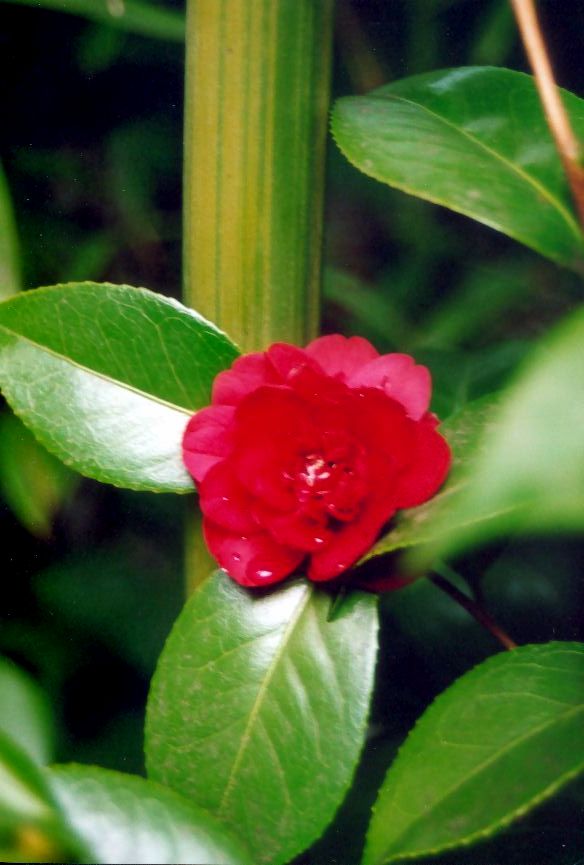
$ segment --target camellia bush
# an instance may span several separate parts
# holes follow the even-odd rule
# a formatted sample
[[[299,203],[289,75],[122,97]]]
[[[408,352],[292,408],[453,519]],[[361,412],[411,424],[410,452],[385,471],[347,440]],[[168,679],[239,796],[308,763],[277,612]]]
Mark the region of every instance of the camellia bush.
[[[541,255],[579,280],[584,268],[584,187],[579,156],[566,147],[537,78],[507,68],[477,65],[428,71],[329,104],[333,0],[188,0],[186,22],[174,8],[128,2],[107,4],[114,25],[187,44],[184,162],[183,303],[148,288],[82,280],[18,292],[13,223],[3,177],[4,223],[0,323],[0,385],[8,407],[0,459],[7,489],[28,488],[30,464],[51,467],[32,502],[20,495],[22,521],[49,529],[52,508],[75,488],[77,474],[127,491],[187,495],[186,602],[170,631],[150,685],[145,722],[146,775],[78,763],[50,765],[44,703],[22,670],[7,660],[0,665],[0,856],[5,861],[344,865],[434,861],[448,865],[576,865],[582,853],[584,741],[584,646],[576,614],[571,636],[549,624],[579,609],[581,590],[557,563],[574,548],[584,523],[584,310],[575,297],[528,344],[504,340],[503,351],[461,360],[438,350],[463,323],[488,330],[485,293],[504,311],[509,282],[475,283],[438,313],[417,347],[388,312],[387,297],[337,268],[324,272],[325,297],[354,314],[352,332],[318,334],[325,139],[329,119],[338,159],[372,179],[371,196],[390,195],[385,185],[464,215],[513,239],[528,248],[526,262]],[[559,97],[573,141],[584,142],[584,100],[564,90]],[[101,591],[113,610],[125,573],[114,574]],[[555,584],[537,575],[538,557],[549,547]],[[515,571],[532,556],[533,578],[517,582]],[[415,293],[415,272],[403,271],[404,292]],[[112,564],[105,558],[93,571],[98,585]],[[80,2],[72,11],[103,19]]]

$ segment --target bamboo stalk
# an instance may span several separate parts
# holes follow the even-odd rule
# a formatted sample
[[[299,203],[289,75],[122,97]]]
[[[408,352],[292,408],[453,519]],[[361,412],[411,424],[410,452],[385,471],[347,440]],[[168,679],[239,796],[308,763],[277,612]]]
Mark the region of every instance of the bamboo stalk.
[[[188,6],[184,199],[184,291],[186,301],[224,328],[245,351],[262,348],[276,339],[301,343],[316,334],[318,324],[324,152],[328,103],[332,14],[332,0],[197,0]]]

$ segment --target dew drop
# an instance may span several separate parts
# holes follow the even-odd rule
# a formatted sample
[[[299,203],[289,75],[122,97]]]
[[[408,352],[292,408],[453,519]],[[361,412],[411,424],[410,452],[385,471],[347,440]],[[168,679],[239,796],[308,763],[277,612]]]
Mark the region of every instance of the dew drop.
[[[272,577],[273,575],[273,571],[268,569],[258,569],[256,572],[256,576],[260,579],[268,579]]]
[[[233,561],[238,562],[242,561],[241,560],[241,556],[239,554],[235,553],[233,553],[231,557],[232,557]]]

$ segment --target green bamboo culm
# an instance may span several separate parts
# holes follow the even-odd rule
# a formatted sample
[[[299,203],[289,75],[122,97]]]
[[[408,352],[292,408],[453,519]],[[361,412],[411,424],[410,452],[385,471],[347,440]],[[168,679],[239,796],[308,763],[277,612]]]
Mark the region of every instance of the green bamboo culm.
[[[185,303],[222,327],[244,352],[265,349],[271,342],[282,341],[303,345],[317,334],[319,323],[325,144],[328,121],[333,13],[333,0],[187,0],[184,180],[183,203],[183,291]],[[186,581],[188,593],[208,575],[214,564],[205,549],[197,526],[193,531],[193,516],[190,508],[186,548]]]
[[[186,302],[222,327],[244,351],[260,349],[277,340],[302,344],[315,335],[318,328],[325,143],[328,113],[333,0],[190,0],[187,13],[187,50],[184,190],[184,293]]]

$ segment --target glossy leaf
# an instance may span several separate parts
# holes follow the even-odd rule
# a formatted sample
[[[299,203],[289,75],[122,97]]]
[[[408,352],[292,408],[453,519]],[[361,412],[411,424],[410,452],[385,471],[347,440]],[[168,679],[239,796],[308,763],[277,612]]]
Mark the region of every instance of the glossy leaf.
[[[226,336],[204,319],[177,302],[143,289],[105,284],[79,283],[34,290],[0,304],[0,386],[13,409],[44,445],[77,471],[102,481],[136,489],[187,492],[193,488],[181,460],[181,436],[191,412],[209,403],[211,384],[216,374],[231,363],[238,353]]]
[[[567,184],[531,77],[511,70],[482,67],[469,67],[428,73],[393,83],[364,96],[343,98],[336,103],[333,118],[333,134],[344,155],[366,174],[406,192],[463,213],[510,236],[556,261],[581,271],[584,260],[584,237],[572,208]],[[578,137],[584,138],[584,101],[563,90],[563,99]]]
[[[156,38],[179,42],[184,41],[185,29],[184,16],[179,12],[145,0],[113,0],[113,2],[96,2],[96,0],[0,0],[2,2],[48,9],[77,15],[135,33]]]
[[[50,789],[40,770],[17,744],[0,731],[0,860],[5,861],[22,862],[67,861],[76,844],[70,832],[65,826]]]
[[[562,323],[530,357],[512,386],[508,388],[500,405],[482,431],[475,456],[468,467],[465,487],[433,521],[436,542],[420,552],[422,560],[455,554],[479,542],[517,530],[577,532],[584,527],[584,437],[579,433],[584,427],[584,306]]]
[[[363,563],[375,557],[404,548],[426,543],[436,538],[439,534],[443,525],[450,517],[468,484],[469,466],[475,453],[479,439],[485,428],[490,426],[499,398],[490,396],[473,402],[455,414],[440,426],[440,431],[447,440],[452,450],[453,460],[452,468],[444,485],[438,494],[421,506],[400,512],[390,530],[365,555],[359,563]],[[466,522],[466,516],[461,511],[458,515],[459,520]]]
[[[218,572],[195,591],[173,629],[154,677],[147,714],[146,747],[149,775],[173,788],[224,820],[248,845],[256,863],[283,864],[315,840],[331,820],[348,787],[363,743],[376,655],[376,597],[360,593],[351,593],[335,621],[326,621],[332,597],[304,582],[293,582],[270,594],[253,594],[236,585],[222,572]]]
[[[45,538],[51,535],[55,516],[74,488],[77,478],[58,460],[38,443],[32,434],[13,414],[5,413],[0,416],[0,490],[4,499],[17,518],[32,534]]]
[[[48,701],[36,682],[26,673],[10,661],[0,657],[0,730],[10,737],[35,761],[42,764],[49,762],[52,758],[54,734],[52,717]]]
[[[457,681],[432,704],[410,734],[382,784],[368,834],[364,865],[384,865],[412,858],[423,858],[491,835],[544,800],[584,769],[584,645],[575,642],[525,646],[491,658]]]
[[[0,166],[0,301],[18,291],[21,285],[18,238],[10,193],[7,181],[1,165]]]
[[[250,865],[250,859],[237,842],[211,817],[172,791],[143,778],[100,768],[72,765],[56,767],[48,771],[48,779],[62,810],[72,827],[84,844],[88,854],[82,861],[90,863],[162,863],[187,863],[191,865]]]

